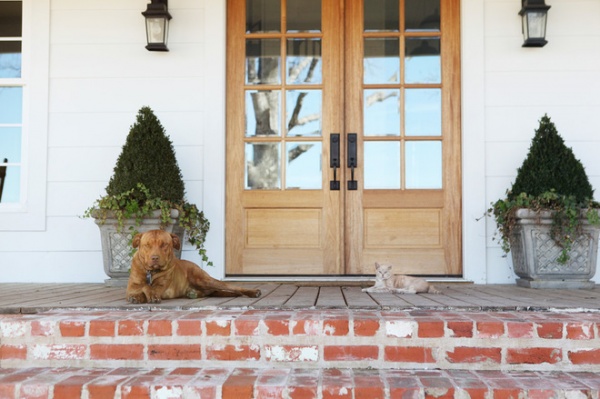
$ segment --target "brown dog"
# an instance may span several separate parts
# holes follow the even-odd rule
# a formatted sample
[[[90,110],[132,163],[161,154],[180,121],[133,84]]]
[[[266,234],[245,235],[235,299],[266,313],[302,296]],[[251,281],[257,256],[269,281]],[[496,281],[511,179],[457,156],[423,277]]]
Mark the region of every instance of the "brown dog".
[[[261,296],[260,290],[246,289],[229,284],[213,278],[194,263],[176,258],[173,249],[180,249],[181,245],[179,238],[175,235],[161,230],[153,230],[138,234],[133,239],[133,247],[138,249],[132,260],[130,275],[126,292],[127,300],[131,303],[160,303],[162,299],[168,299],[186,297],[193,298],[209,296],[239,296],[243,295],[256,298]],[[146,279],[150,275],[150,284]]]

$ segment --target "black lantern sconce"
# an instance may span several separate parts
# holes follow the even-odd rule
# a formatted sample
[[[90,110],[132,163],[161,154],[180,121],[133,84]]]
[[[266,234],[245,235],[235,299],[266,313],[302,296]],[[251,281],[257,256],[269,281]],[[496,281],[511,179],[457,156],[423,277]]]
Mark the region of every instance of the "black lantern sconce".
[[[522,47],[542,47],[548,43],[545,39],[546,33],[547,13],[550,6],[546,5],[544,0],[522,0],[522,7],[519,14],[522,18],[522,29],[524,40]]]
[[[147,5],[147,9],[141,14],[145,17],[146,27],[147,44],[146,49],[150,51],[169,51],[167,47],[169,21],[172,17],[168,11],[168,0],[151,0],[151,3]]]

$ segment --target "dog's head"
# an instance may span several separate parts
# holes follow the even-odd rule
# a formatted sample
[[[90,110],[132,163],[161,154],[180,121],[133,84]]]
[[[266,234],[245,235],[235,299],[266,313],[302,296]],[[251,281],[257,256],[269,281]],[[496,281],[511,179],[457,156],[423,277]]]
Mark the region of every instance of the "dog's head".
[[[133,239],[132,246],[138,249],[136,256],[143,266],[148,271],[155,271],[162,270],[168,267],[175,255],[173,249],[181,249],[181,243],[178,236],[161,230],[152,230],[147,232],[137,234]]]

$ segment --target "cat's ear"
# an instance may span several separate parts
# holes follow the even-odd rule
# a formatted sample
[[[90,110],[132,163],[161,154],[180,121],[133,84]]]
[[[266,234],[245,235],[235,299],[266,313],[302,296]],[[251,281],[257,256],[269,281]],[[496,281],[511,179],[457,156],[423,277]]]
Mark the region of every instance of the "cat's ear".
[[[377,262],[375,262],[375,268],[378,269],[380,268],[380,264]]]

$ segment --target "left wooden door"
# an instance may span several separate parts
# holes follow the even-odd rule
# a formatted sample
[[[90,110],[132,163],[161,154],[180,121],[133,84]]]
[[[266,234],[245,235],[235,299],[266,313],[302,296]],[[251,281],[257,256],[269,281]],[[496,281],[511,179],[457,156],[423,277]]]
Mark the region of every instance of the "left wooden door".
[[[342,179],[341,170],[331,167],[331,143],[342,129],[343,113],[338,108],[342,103],[343,49],[341,32],[342,28],[342,0],[228,0],[227,53],[227,153],[226,271],[228,275],[343,275],[343,248],[342,229],[343,207],[341,191],[332,189],[331,181]]]

